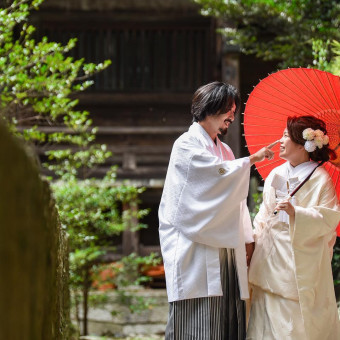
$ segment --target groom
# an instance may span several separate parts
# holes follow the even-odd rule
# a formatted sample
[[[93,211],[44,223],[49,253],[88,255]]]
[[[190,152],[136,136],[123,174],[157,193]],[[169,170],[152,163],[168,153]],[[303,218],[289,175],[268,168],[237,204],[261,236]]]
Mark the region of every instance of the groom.
[[[243,300],[249,298],[248,291],[246,247],[249,261],[253,250],[253,240],[251,223],[246,203],[248,193],[250,169],[251,165],[266,158],[272,159],[273,153],[268,146],[249,157],[235,159],[230,147],[219,140],[218,135],[225,135],[240,109],[240,96],[233,86],[220,82],[213,82],[198,88],[193,97],[191,110],[193,122],[188,131],[175,141],[171,155],[159,210],[159,230],[161,247],[165,270],[169,309],[169,315],[165,340],[206,339],[245,339],[245,309]]]

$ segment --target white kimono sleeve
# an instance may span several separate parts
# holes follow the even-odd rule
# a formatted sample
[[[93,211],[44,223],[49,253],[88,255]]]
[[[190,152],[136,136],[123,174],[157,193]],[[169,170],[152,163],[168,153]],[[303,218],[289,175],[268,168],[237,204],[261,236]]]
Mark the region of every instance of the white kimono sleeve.
[[[271,186],[272,176],[273,178],[273,173],[270,173],[265,182],[263,192],[263,200],[260,206],[260,208],[253,221],[255,238],[257,238],[262,232],[262,231],[266,226],[268,222],[267,221],[271,211],[272,214],[273,213],[275,205],[271,207],[270,198],[273,194],[273,190],[274,190]]]
[[[332,240],[338,223],[340,219],[340,213],[337,198],[331,179],[322,183],[322,177],[308,192],[305,198],[304,207],[298,206],[295,207],[295,220],[290,218],[290,228],[299,296],[300,305],[305,327],[307,338],[313,340],[318,340],[324,334],[326,339],[339,339],[340,329],[336,303],[334,296],[334,289],[330,256],[332,244]],[[307,204],[312,200],[314,204]]]
[[[245,243],[248,244],[254,242],[253,230],[248,207],[247,206],[246,201],[245,199],[242,203],[241,207],[241,211],[243,222],[242,221],[244,234]]]
[[[320,199],[318,206],[310,207],[306,208],[298,206],[295,207],[295,219],[290,219],[292,243],[298,247],[303,248],[305,244],[308,245],[316,239],[320,237],[328,236],[328,243],[332,239],[336,228],[340,219],[340,215],[338,203],[335,191],[331,179],[322,187]]]
[[[248,195],[250,169],[250,161],[248,157],[235,160],[219,162],[217,157],[213,156],[207,152],[202,151],[195,153],[186,161],[189,162],[186,181],[182,189],[173,219],[173,225],[186,237],[194,242],[205,244],[217,248],[234,248],[238,246],[239,242],[240,210],[240,204]]]

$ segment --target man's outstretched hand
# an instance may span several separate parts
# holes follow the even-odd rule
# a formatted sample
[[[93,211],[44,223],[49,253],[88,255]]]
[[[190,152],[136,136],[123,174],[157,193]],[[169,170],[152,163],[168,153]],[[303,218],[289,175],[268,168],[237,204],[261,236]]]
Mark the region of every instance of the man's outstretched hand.
[[[280,140],[278,140],[276,141],[265,147],[264,147],[249,157],[251,165],[255,164],[254,163],[263,161],[266,158],[270,160],[274,158],[274,151],[271,150],[274,146],[280,142]]]

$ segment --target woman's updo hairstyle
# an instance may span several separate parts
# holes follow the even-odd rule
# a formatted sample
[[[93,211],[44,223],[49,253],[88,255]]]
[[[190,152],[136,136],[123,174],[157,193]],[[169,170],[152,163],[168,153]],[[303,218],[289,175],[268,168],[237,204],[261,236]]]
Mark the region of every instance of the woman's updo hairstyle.
[[[287,128],[290,139],[295,143],[299,144],[304,146],[306,141],[303,137],[303,130],[310,128],[314,130],[321,130],[325,135],[327,134],[326,125],[324,121],[313,116],[305,115],[307,116],[298,116],[288,117],[287,122]],[[313,152],[309,152],[310,159],[318,162],[323,161],[327,161],[331,159],[335,159],[335,152],[329,148],[329,144],[325,144],[321,149],[317,147]]]

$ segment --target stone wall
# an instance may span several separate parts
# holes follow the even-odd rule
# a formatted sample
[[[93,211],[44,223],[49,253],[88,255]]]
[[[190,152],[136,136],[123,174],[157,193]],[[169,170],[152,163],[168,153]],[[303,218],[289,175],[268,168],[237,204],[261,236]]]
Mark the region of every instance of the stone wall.
[[[93,294],[103,294],[107,295],[107,301],[100,306],[90,307],[88,313],[88,331],[89,335],[102,336],[129,337],[130,336],[149,336],[151,338],[156,335],[162,337],[164,336],[168,313],[168,306],[166,289],[140,289],[133,292],[136,297],[141,296],[152,300],[151,307],[140,312],[131,313],[127,307],[117,303],[117,296],[114,291],[103,293],[98,292]],[[82,315],[82,310],[80,310],[80,315]]]
[[[23,144],[11,136],[4,126],[0,124],[0,271],[1,275],[0,286],[0,339],[17,340],[68,340],[69,318],[68,268],[67,242],[58,220],[57,214],[48,184],[42,181],[33,157],[29,155]]]

